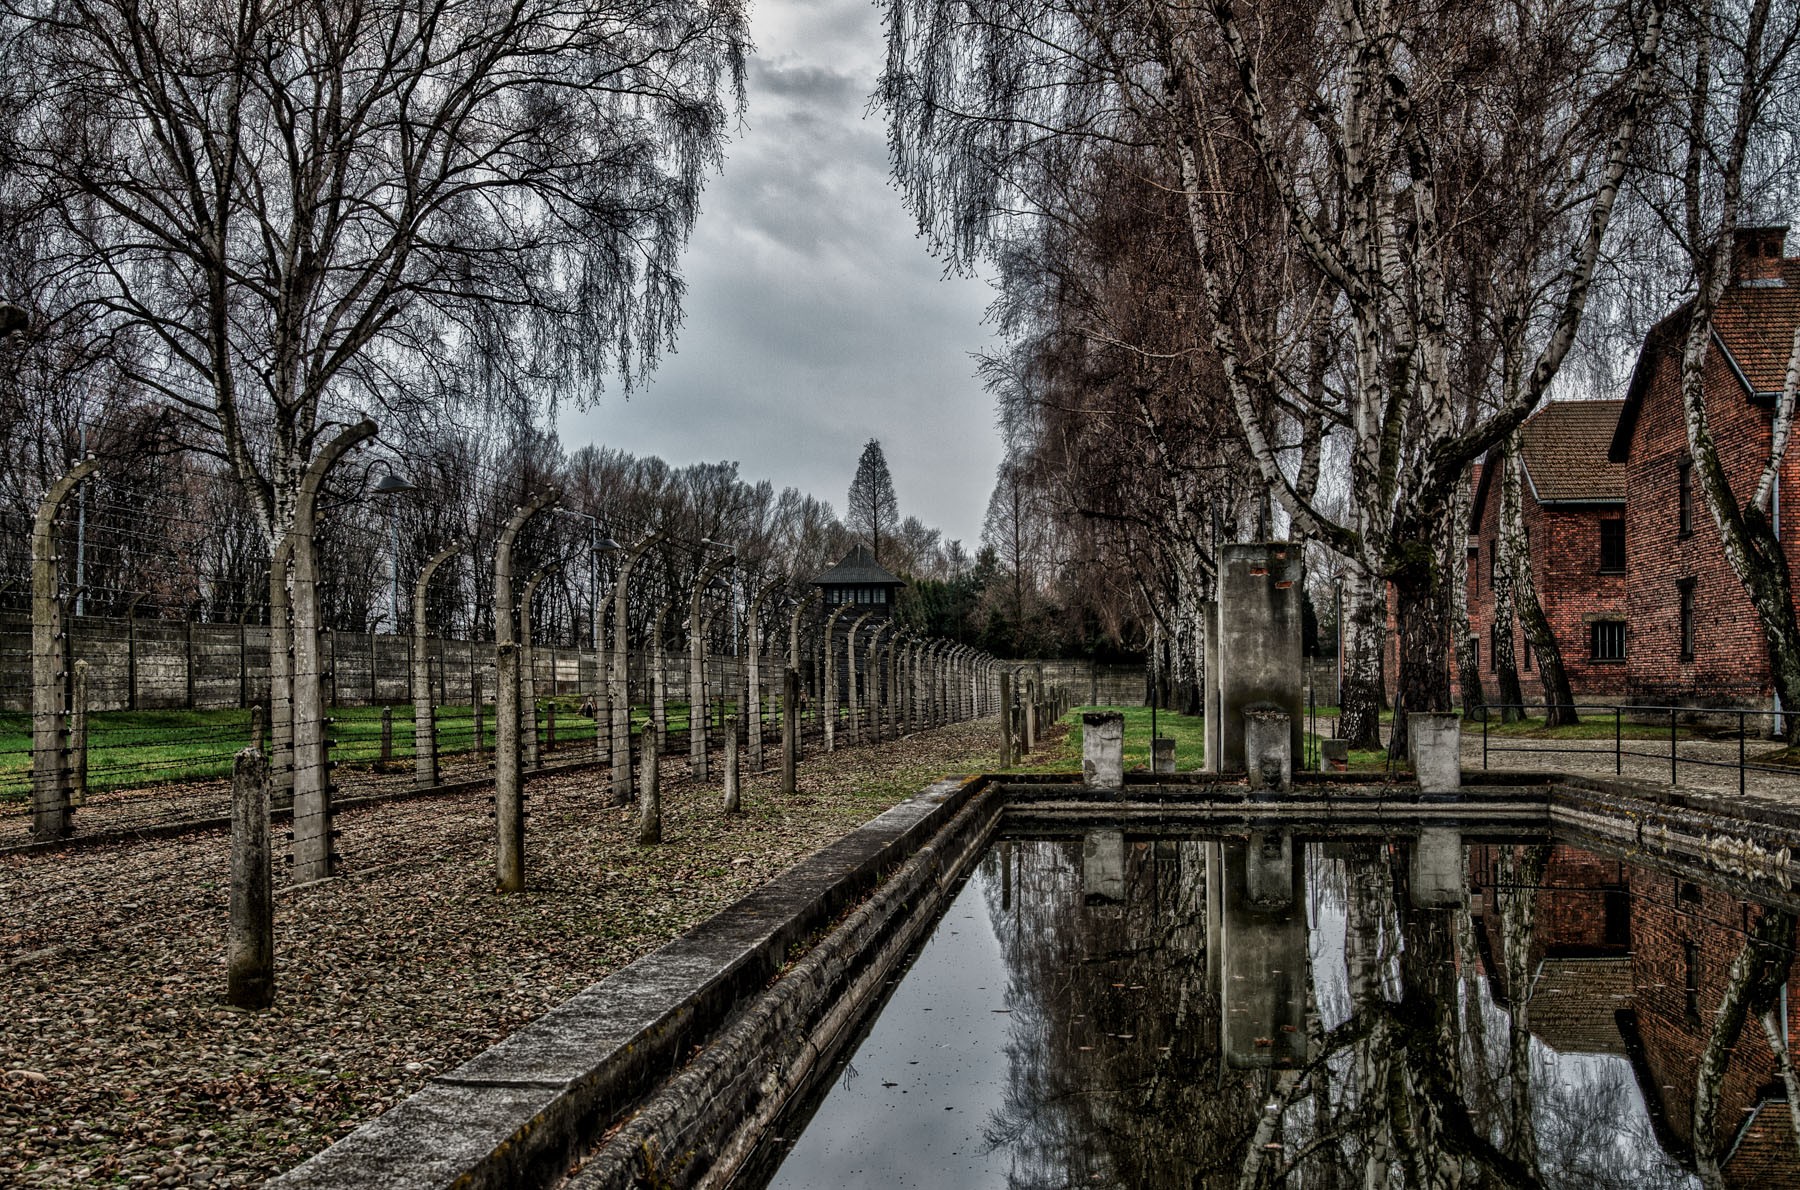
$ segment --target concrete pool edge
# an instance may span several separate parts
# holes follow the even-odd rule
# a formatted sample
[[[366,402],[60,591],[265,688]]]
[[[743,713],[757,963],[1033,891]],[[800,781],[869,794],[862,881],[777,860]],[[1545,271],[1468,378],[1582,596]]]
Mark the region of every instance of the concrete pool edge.
[[[266,1185],[287,1190],[348,1190],[352,1187],[511,1187],[552,1183],[628,1108],[686,1066],[692,1053],[742,1012],[744,1001],[777,978],[793,947],[828,929],[847,908],[892,877],[954,821],[987,786],[986,778],[957,776],[942,780],[809,856],[783,874],[658,949],[605,977],[456,1068],[433,1078],[401,1103]]]
[[[577,1185],[715,1185],[732,1174],[788,1099],[833,1058],[891,968],[935,925],[939,910],[997,828],[1023,822],[1071,830],[1120,814],[1154,830],[1285,821],[1303,829],[1364,826],[1398,837],[1414,833],[1425,819],[1461,821],[1506,829],[1558,826],[1670,859],[1693,854],[1790,888],[1800,844],[1800,815],[1748,807],[1731,816],[1680,804],[1639,783],[1532,771],[1472,780],[1459,795],[1432,795],[1398,783],[1336,789],[1342,782],[1312,783],[1278,799],[1249,793],[1229,782],[1130,783],[1118,794],[1077,785],[999,776],[950,778],[868,822],[665,946],[591,986],[270,1184],[290,1188],[547,1185],[587,1154]],[[785,970],[791,947],[809,947]],[[598,1148],[603,1131],[625,1120]]]

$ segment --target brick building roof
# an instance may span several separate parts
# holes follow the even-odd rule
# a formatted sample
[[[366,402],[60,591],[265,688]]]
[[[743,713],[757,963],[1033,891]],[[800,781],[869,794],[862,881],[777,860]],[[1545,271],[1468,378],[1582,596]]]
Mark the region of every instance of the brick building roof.
[[[1596,504],[1623,503],[1626,495],[1625,467],[1608,459],[1608,447],[1625,401],[1617,399],[1552,401],[1541,406],[1521,427],[1521,448],[1529,491],[1539,504],[1576,503]],[[1497,467],[1478,466],[1473,475],[1474,485],[1469,532],[1479,534],[1485,503]]]
[[[1800,256],[1764,261],[1759,276],[1730,285],[1722,295],[1714,316],[1713,345],[1722,349],[1747,398],[1771,398],[1781,392],[1796,326],[1800,324]],[[1664,352],[1682,350],[1690,307],[1686,303],[1650,330],[1640,351],[1607,456],[1622,463],[1629,453],[1632,434],[1657,364]]]

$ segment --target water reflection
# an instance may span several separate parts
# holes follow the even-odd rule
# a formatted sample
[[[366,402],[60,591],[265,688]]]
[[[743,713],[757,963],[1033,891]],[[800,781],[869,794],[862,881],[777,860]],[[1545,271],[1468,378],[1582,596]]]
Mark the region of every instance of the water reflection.
[[[1642,863],[1548,842],[1469,842],[1446,830],[1408,844],[1298,841],[1278,832],[1223,839],[1153,839],[1100,830],[1081,840],[1003,840],[983,860],[773,1177],[772,1186],[1205,1187],[1800,1187],[1800,1102],[1788,986],[1796,929],[1790,902],[1753,888],[1733,892]]]

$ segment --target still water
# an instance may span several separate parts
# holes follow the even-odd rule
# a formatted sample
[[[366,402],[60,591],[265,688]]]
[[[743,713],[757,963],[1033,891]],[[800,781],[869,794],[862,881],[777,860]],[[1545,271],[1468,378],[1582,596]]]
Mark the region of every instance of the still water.
[[[1002,839],[985,855],[828,1086],[766,1143],[757,1184],[788,1190],[913,1188],[1495,1186],[1800,1188],[1800,1118],[1788,1104],[1800,1022],[1789,1022],[1788,983],[1796,931],[1790,894],[1735,883],[1734,890],[1566,842],[1454,842],[1423,872],[1404,844],[1298,842],[1288,837],[1149,839],[1101,831],[1085,839]]]

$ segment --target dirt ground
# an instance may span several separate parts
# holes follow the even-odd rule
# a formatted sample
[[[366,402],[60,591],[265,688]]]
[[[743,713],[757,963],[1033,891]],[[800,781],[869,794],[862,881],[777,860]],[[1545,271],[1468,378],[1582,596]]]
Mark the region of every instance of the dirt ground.
[[[990,719],[804,762],[797,796],[782,799],[774,772],[747,779],[741,816],[720,813],[718,784],[689,781],[683,763],[666,764],[664,845],[646,849],[633,842],[632,811],[600,805],[601,781],[586,773],[531,781],[527,894],[502,899],[492,892],[492,831],[487,792],[363,808],[340,814],[341,878],[277,893],[278,1003],[272,1012],[248,1015],[223,1005],[229,840],[223,831],[0,859],[0,1185],[37,1187],[124,1183],[160,1186],[248,1185],[290,1167],[598,978],[677,935],[839,835],[943,775],[993,766],[997,731]]]

